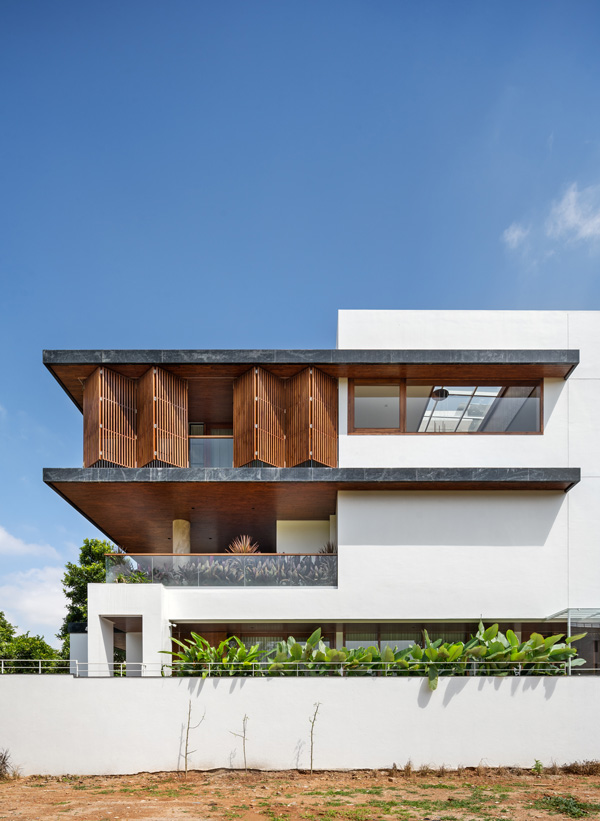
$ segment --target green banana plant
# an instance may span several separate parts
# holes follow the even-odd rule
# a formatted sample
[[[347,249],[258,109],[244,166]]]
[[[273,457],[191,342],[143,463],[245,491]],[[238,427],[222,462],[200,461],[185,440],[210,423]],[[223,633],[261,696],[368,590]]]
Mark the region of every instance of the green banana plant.
[[[389,676],[419,676],[427,678],[430,690],[436,690],[440,677],[457,676],[561,675],[566,673],[568,664],[573,667],[585,664],[585,659],[576,658],[577,651],[571,644],[587,635],[583,633],[565,638],[563,633],[545,638],[534,632],[527,641],[520,641],[510,628],[504,636],[496,623],[487,628],[480,622],[476,634],[465,642],[443,642],[442,638],[432,642],[427,631],[423,630],[424,646],[415,644],[401,650],[389,646],[332,649],[324,644],[320,627],[302,645],[291,636],[269,653],[260,652],[258,643],[247,649],[237,637],[228,638],[215,647],[194,632],[189,642],[172,639],[183,649],[179,652],[162,651],[172,656],[174,663],[171,667],[174,675],[193,675],[236,676],[243,675],[294,676],[298,675]],[[254,663],[260,661],[267,662],[265,674],[262,666]]]
[[[174,664],[165,666],[171,670],[173,676],[200,676],[205,679],[209,674],[213,676],[248,676],[257,675],[260,668],[253,663],[259,661],[261,654],[258,643],[248,649],[236,636],[224,640],[216,647],[211,646],[207,640],[192,631],[190,640],[186,643],[174,638],[171,640],[182,647],[183,651],[159,651],[171,656]]]

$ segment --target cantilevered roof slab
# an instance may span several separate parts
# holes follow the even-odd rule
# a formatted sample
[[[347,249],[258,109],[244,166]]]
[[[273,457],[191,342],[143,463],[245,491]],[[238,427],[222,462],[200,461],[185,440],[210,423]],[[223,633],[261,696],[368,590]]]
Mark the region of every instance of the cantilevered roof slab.
[[[567,378],[579,362],[579,351],[574,349],[548,350],[495,349],[467,350],[369,350],[324,349],[320,350],[46,350],[43,354],[43,362],[78,407],[82,408],[84,380],[101,364],[129,377],[138,378],[152,365],[158,365],[185,379],[203,379],[210,378],[233,379],[256,364],[282,378],[291,377],[307,366],[314,365],[333,377],[430,379],[447,382],[455,380],[476,384],[484,380],[523,380],[549,378]]]
[[[211,468],[88,468],[44,469],[44,481],[113,541],[131,552],[169,552],[173,519],[189,519],[192,523],[192,552],[216,552],[241,533],[250,533],[266,549],[275,544],[275,521],[280,520],[324,520],[336,512],[337,492],[341,490],[376,491],[384,490],[453,491],[471,490],[510,491],[544,491],[565,492],[580,480],[580,470],[575,468]]]

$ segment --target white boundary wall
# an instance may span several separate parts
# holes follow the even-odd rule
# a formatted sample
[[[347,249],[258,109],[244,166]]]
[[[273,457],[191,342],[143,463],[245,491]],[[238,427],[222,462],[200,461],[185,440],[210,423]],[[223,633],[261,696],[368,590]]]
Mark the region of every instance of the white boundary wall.
[[[226,679],[170,678],[77,679],[65,676],[6,675],[0,679],[0,748],[7,748],[23,774],[118,774],[181,769],[189,699],[192,703],[192,724],[206,718],[190,735],[190,769],[243,768],[241,741],[230,733],[241,731],[243,716],[248,715],[247,738],[248,767],[266,769],[292,769],[309,767],[309,719],[318,701],[321,705],[315,726],[314,763],[316,769],[387,768],[395,762],[400,768],[410,759],[415,767],[425,764],[436,766],[516,765],[531,767],[537,757],[544,765],[600,758],[600,746],[595,729],[600,724],[600,677],[550,678],[441,678],[437,691],[430,693],[423,678],[334,679]]]

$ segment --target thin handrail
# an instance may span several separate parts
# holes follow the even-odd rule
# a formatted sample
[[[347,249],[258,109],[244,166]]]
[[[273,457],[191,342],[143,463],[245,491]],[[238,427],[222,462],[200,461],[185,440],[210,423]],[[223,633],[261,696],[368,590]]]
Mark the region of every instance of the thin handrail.
[[[79,677],[85,671],[105,670],[115,672],[118,668],[122,676],[128,668],[138,671],[143,675],[147,670],[163,671],[194,667],[200,670],[207,669],[210,673],[214,668],[223,673],[239,669],[245,672],[251,671],[260,675],[264,669],[273,666],[274,660],[246,662],[174,661],[170,663],[158,662],[104,662],[82,662],[78,660],[56,659],[0,659],[0,674],[9,675],[17,669],[29,670],[34,674],[40,674],[44,669],[50,672],[65,671],[69,673],[74,666],[75,671],[72,675]],[[305,676],[320,668],[329,669],[342,673],[347,669],[360,673],[389,671],[398,661],[374,661],[363,667],[351,661],[330,661],[290,660],[279,663],[287,673],[294,672],[300,677]],[[562,671],[566,675],[566,661],[526,662],[525,664],[508,661],[489,662],[498,668],[507,667],[519,676],[524,666],[533,665],[542,669],[556,670],[558,675]],[[454,663],[426,660],[415,661],[422,668],[433,664],[443,669],[445,664],[451,667],[447,670],[440,669],[441,677],[457,677],[443,674],[451,671]],[[404,668],[396,668],[397,677],[423,677],[421,671]],[[600,668],[583,666],[572,672],[577,676],[584,672],[600,673]],[[483,665],[478,665],[468,662],[464,672],[474,672]],[[497,677],[493,673],[467,677]],[[282,671],[278,670],[274,674],[277,678]]]
[[[189,435],[188,438],[191,439],[208,439],[212,440],[217,439],[234,439],[233,435]]]
[[[311,556],[317,556],[321,558],[337,556],[337,553],[286,553],[282,552],[248,553],[232,553],[223,551],[214,553],[185,553],[181,554],[169,553],[107,553],[103,555],[106,557],[123,558],[141,556],[145,557],[166,556],[176,557],[179,559],[194,556],[198,556],[205,557],[210,556],[249,557],[261,558],[270,557]]]

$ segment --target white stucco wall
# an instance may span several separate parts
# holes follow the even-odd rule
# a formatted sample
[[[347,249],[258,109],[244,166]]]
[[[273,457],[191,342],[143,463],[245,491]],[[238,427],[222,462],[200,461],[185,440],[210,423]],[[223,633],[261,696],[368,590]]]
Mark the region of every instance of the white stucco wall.
[[[299,520],[283,520],[277,521],[276,536],[277,552],[290,554],[299,553],[318,553],[323,546],[330,538],[330,519],[323,521]]]
[[[337,346],[341,349],[483,349],[487,348],[508,349],[559,349],[579,346],[570,342],[570,322],[573,315],[588,314],[589,324],[593,325],[594,312],[536,311],[357,310],[338,310]],[[585,335],[585,320],[577,325],[579,332]]]
[[[106,640],[107,627],[111,626],[111,618],[123,616],[142,616],[142,660],[155,666],[165,662],[165,656],[160,655],[160,651],[170,649],[170,633],[169,616],[165,604],[165,588],[159,584],[114,584],[88,584],[88,659],[91,675],[104,668],[108,662],[112,662],[112,650]]]
[[[194,724],[204,715],[205,721],[190,735],[192,769],[243,768],[241,744],[230,732],[240,732],[243,716],[248,715],[247,766],[264,769],[292,769],[309,767],[309,720],[318,701],[321,705],[315,726],[314,763],[316,769],[383,768],[405,764],[439,766],[532,766],[537,758],[545,765],[598,758],[597,737],[592,730],[600,721],[600,678],[588,677],[554,678],[441,678],[437,691],[431,694],[424,679],[160,679],[76,679],[65,676],[4,676],[0,678],[0,723],[3,744],[23,774],[113,774],[175,770],[184,766],[182,744],[190,699]]]

